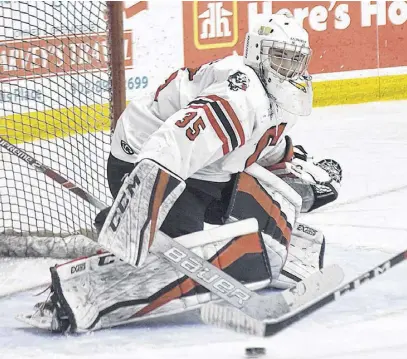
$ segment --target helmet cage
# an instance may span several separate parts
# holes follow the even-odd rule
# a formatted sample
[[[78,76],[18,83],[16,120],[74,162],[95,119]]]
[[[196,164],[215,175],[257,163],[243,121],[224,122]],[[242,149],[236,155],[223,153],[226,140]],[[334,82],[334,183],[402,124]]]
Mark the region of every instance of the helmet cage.
[[[309,47],[302,45],[294,45],[274,40],[262,39],[260,46],[260,68],[263,68],[266,72],[270,72],[276,76],[281,80],[296,80],[304,75],[307,70],[312,52]]]

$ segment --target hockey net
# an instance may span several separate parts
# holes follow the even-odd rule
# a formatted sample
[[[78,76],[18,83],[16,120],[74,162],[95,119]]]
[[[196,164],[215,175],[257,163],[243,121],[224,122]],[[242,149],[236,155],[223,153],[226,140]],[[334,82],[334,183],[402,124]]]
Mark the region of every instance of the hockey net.
[[[94,252],[96,245],[91,239],[95,237],[93,222],[97,209],[40,172],[15,155],[4,144],[8,142],[76,184],[106,204],[110,204],[111,200],[106,179],[106,163],[110,148],[110,127],[111,71],[109,59],[110,51],[108,37],[107,4],[103,2],[19,2],[1,1],[0,6],[0,140],[3,144],[0,148],[0,256],[27,256],[74,257]]]

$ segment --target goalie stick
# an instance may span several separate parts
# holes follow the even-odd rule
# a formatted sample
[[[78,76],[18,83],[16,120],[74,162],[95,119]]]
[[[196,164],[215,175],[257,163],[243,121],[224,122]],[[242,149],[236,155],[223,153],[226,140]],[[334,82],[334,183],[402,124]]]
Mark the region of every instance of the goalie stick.
[[[372,280],[407,259],[407,249],[377,266],[371,269],[354,279],[344,284],[340,287],[314,299],[297,310],[286,314],[278,318],[260,321],[245,315],[231,307],[215,303],[208,303],[201,308],[201,318],[203,322],[239,332],[254,335],[266,337],[272,336],[276,334],[310,314],[341,298],[343,295],[356,289],[361,285]]]
[[[261,295],[249,290],[246,286],[227,274],[222,270],[200,257],[160,231],[156,239],[160,248],[158,253],[153,246],[150,250],[170,262],[175,268],[236,308],[246,314],[258,320],[269,318],[277,318],[300,307],[321,293],[329,292],[340,284],[344,277],[342,269],[338,265],[333,265],[312,274],[288,290],[267,295]],[[245,227],[247,234],[257,232],[254,227],[254,222],[257,228],[257,219],[248,219],[254,221]],[[249,220],[244,220],[225,225],[212,229],[214,234],[218,228],[224,230],[229,226],[236,225]],[[227,234],[224,239],[232,238]],[[179,238],[194,235],[190,234]],[[202,232],[196,232],[197,236]],[[231,232],[225,230],[226,234]]]
[[[178,270],[232,305],[255,318],[262,319],[267,317],[275,318],[296,308],[301,304],[305,297],[314,295],[322,288],[328,290],[342,280],[343,273],[339,267],[333,269],[332,278],[328,276],[323,277],[319,271],[318,276],[312,278],[307,286],[301,284],[307,295],[302,295],[296,298],[295,291],[288,291],[270,296],[260,296],[224,272],[187,249],[186,247],[159,231],[162,244],[166,251],[150,249],[155,253],[173,264]],[[23,160],[40,172],[49,177],[97,208],[102,209],[108,207],[99,200],[76,185],[9,142],[0,137],[0,145],[12,154]],[[208,231],[203,231],[186,235],[184,239],[194,240],[195,245],[211,242],[217,240],[231,238],[241,235],[257,232],[257,220],[251,219],[222,226]],[[203,276],[208,273],[212,273],[217,279],[209,283]],[[190,271],[193,266],[197,272]]]

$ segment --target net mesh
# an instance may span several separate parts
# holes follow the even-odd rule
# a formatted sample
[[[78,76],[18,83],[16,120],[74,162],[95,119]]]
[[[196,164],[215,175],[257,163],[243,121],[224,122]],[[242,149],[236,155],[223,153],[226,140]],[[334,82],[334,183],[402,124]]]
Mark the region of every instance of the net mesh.
[[[107,37],[106,2],[43,2],[1,1],[0,6],[0,138],[12,144],[102,201],[108,205],[111,201],[105,174],[105,168],[110,148],[110,130],[109,106],[111,91]],[[6,245],[25,241],[21,238],[45,237],[50,239],[45,246],[49,248],[62,238],[93,238],[95,234],[92,223],[97,211],[94,207],[68,191],[62,189],[61,185],[44,175],[9,151],[0,146],[0,255],[13,253]]]

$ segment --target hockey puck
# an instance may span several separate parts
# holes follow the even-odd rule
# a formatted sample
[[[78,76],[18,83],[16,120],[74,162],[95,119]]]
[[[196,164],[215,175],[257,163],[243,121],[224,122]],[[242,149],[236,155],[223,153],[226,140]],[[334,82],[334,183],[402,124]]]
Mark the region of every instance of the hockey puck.
[[[265,355],[266,353],[266,349],[263,347],[247,347],[245,350],[245,352],[246,356],[251,358],[255,358],[259,356]]]

